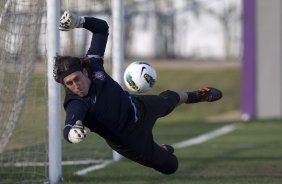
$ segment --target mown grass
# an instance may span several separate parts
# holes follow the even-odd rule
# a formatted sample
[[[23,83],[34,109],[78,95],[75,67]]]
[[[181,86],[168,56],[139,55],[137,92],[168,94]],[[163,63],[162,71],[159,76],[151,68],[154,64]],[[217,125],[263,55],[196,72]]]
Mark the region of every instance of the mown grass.
[[[146,168],[126,159],[112,164],[104,169],[89,173],[87,175],[79,176],[72,175],[74,172],[85,167],[70,166],[72,167],[64,167],[64,182],[69,184],[80,183],[84,184],[93,182],[94,183],[118,184],[129,183],[147,184],[152,183],[183,184],[187,183],[198,184],[233,184],[237,183],[262,184],[266,183],[271,184],[281,183],[281,179],[282,157],[281,159],[282,149],[281,139],[282,123],[278,120],[271,120],[267,121],[254,121],[246,123],[238,122],[239,128],[230,134],[210,140],[202,144],[182,149],[176,150],[176,154],[179,159],[179,170],[174,174],[169,176],[163,175],[151,169]],[[155,127],[155,134],[158,142],[169,142],[173,143],[176,141],[187,139],[222,126],[227,123],[210,124],[212,123],[190,123],[189,125],[179,122],[172,124],[160,124]]]

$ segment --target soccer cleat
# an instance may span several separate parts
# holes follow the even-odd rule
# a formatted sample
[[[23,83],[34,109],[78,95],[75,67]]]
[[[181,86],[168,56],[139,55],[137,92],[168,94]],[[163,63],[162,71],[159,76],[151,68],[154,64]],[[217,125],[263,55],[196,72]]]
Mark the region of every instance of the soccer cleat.
[[[174,153],[174,148],[170,145],[166,144],[162,144],[161,147],[164,148],[164,149],[172,154]]]
[[[222,98],[222,92],[219,90],[215,88],[209,87],[204,87],[206,88],[202,88],[196,91],[190,92],[187,93],[188,97],[188,99],[186,103],[190,103],[205,102],[211,102],[216,101]]]
[[[198,90],[197,89],[197,94],[200,100],[200,101],[204,101],[211,102],[216,101],[222,98],[222,92],[219,90],[214,88],[208,87],[204,87],[206,88],[202,88]]]

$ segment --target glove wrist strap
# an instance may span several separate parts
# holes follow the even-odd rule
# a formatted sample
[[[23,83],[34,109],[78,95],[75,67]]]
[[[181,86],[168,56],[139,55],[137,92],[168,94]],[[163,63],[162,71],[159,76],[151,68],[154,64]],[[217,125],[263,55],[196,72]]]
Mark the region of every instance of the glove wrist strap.
[[[84,16],[80,16],[78,22],[77,28],[82,28],[85,22],[85,17]]]

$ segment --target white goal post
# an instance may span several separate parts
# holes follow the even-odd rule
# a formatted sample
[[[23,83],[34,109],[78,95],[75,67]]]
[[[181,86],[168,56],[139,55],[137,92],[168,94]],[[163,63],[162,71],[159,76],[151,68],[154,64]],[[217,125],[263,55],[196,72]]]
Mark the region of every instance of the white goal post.
[[[113,73],[112,75],[114,80],[116,80],[122,87],[123,85],[123,81],[124,61],[124,4],[123,0],[112,0],[112,22],[113,26],[112,37],[113,38],[112,42],[112,64],[113,68],[112,69]],[[113,151],[113,158],[114,160],[118,160],[122,158],[117,152]]]
[[[58,31],[60,16],[60,1],[56,0],[47,0],[47,41],[48,75],[48,122],[49,156],[49,180],[51,184],[54,184],[58,183],[62,176],[62,168],[61,164],[62,160],[61,131],[61,109],[60,86],[54,79],[53,74],[54,58],[59,51],[59,29]]]

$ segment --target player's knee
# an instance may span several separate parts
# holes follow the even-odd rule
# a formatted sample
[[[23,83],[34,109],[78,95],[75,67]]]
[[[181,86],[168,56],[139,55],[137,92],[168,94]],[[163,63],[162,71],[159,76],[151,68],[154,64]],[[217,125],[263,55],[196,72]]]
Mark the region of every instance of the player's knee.
[[[178,164],[177,164],[173,165],[173,166],[162,171],[162,173],[168,175],[172,174],[176,172],[178,168]]]
[[[157,170],[164,174],[168,175],[172,174],[176,172],[178,168],[178,161],[176,157],[173,157],[175,158],[167,162],[161,167],[159,169],[155,169]]]
[[[169,90],[167,90],[162,92],[160,94],[158,94],[171,104],[175,104],[175,105],[179,102],[180,98],[177,92],[176,92]]]
[[[173,91],[167,90],[165,91],[160,93],[159,96],[163,98],[166,102],[168,106],[168,112],[166,114],[170,113],[177,105],[178,104],[180,99],[179,95],[175,92]]]

